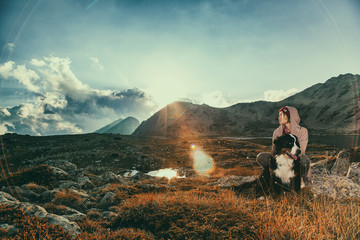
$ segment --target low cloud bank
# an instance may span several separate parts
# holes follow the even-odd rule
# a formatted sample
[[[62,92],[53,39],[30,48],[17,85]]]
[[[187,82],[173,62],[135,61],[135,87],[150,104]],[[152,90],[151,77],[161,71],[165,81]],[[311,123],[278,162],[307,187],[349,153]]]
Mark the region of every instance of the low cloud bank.
[[[70,69],[71,61],[69,58],[62,58],[52,56],[41,59],[33,59],[26,65],[17,65],[13,60],[0,65],[0,76],[4,82],[2,91],[6,91],[6,82],[17,81],[28,92],[27,96],[33,96],[26,102],[13,107],[0,107],[0,135],[9,132],[15,132],[23,134],[37,135],[68,134],[91,132],[116,119],[131,116],[135,117],[141,120],[147,118],[151,113],[155,111],[157,106],[149,95],[137,88],[129,89],[121,91],[93,89],[79,80]]]

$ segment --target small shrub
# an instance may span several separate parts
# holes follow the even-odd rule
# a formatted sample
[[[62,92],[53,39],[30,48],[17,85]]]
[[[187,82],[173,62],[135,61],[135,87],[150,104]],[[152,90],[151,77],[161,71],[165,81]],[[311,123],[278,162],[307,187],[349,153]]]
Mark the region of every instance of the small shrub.
[[[53,203],[47,203],[43,206],[47,212],[59,215],[64,215],[69,214],[69,211],[68,211],[66,206],[62,205],[58,205]]]
[[[102,216],[100,212],[95,210],[92,210],[88,211],[86,215],[87,215],[87,219],[88,218],[91,220],[98,220],[102,218]]]
[[[70,190],[66,189],[63,190],[59,192],[54,195],[55,198],[52,201],[53,203],[67,206],[72,208],[79,209],[83,209],[84,207],[83,202],[84,204],[85,199],[80,195]]]
[[[33,182],[29,182],[31,183],[26,184],[26,188],[30,190],[35,190],[39,188],[39,185]]]
[[[38,166],[32,167],[24,169],[12,174],[9,178],[5,179],[4,178],[0,179],[0,186],[6,186],[7,184],[21,186],[19,185],[29,184],[27,183],[42,185],[48,187],[52,187],[56,186],[57,182],[56,181],[56,177],[54,174],[53,170],[47,165],[40,165]]]
[[[257,239],[256,226],[252,216],[248,213],[240,208],[234,201],[234,196],[228,198],[227,193],[222,193],[218,195],[211,193],[185,192],[177,192],[175,193],[154,193],[140,194],[127,201],[121,206],[121,210],[118,217],[113,221],[111,226],[113,229],[124,228],[133,228],[141,226],[143,230],[152,232],[158,239],[217,239],[232,238],[239,239],[243,238],[250,239]]]
[[[107,227],[108,222],[95,222],[91,220],[84,220],[78,223],[81,229],[81,233],[77,237],[78,240],[104,240],[102,239],[111,240],[141,240],[145,239],[148,240],[152,240],[156,238],[150,233],[140,229],[134,228],[124,228],[114,231],[108,228]]]

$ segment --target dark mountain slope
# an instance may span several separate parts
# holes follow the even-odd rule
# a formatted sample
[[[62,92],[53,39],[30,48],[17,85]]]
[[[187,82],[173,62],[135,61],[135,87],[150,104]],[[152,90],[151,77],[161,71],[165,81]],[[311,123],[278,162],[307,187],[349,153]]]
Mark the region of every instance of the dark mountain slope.
[[[176,102],[168,105],[140,124],[133,134],[140,136],[192,137],[199,136],[271,136],[274,129],[278,126],[277,113],[278,109],[286,105],[295,107],[298,109],[301,119],[301,124],[309,129],[310,134],[351,134],[356,133],[359,129],[359,95],[360,75],[346,74],[330,79],[324,83],[316,84],[290,97],[279,102],[271,102],[261,101],[249,103],[239,103],[226,108],[215,108],[204,104],[200,105],[182,102]]]

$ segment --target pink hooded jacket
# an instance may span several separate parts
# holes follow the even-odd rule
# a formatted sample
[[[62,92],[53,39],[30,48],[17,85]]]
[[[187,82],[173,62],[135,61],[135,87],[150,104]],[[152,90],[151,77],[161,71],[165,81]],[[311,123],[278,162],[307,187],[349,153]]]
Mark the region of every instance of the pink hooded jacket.
[[[290,113],[290,133],[294,135],[298,138],[300,144],[301,154],[301,155],[305,154],[308,142],[308,131],[306,128],[302,127],[299,125],[300,121],[300,118],[297,109],[293,107],[287,106],[288,109]],[[283,130],[285,126],[284,125],[280,125],[273,133],[272,142],[278,137],[283,135]]]

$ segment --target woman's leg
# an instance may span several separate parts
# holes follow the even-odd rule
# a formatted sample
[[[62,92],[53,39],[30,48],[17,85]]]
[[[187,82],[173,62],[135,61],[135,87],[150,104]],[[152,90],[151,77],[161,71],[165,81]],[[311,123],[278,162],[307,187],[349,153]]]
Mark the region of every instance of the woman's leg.
[[[256,160],[263,168],[268,168],[270,164],[270,160],[272,156],[272,154],[268,152],[262,152],[257,155]]]
[[[300,156],[301,162],[301,168],[302,170],[301,175],[304,180],[305,183],[311,183],[311,165],[310,167],[311,162],[309,157],[305,155],[301,155],[303,156]]]

